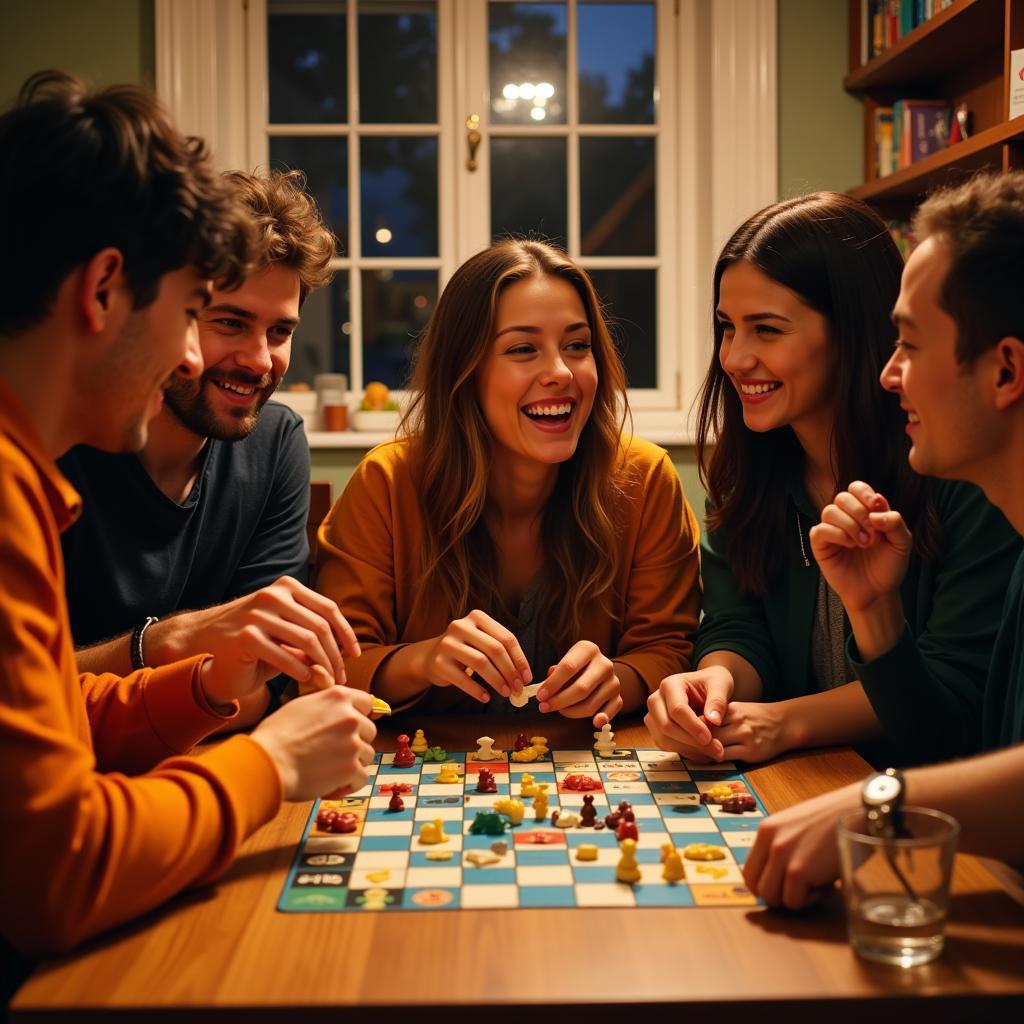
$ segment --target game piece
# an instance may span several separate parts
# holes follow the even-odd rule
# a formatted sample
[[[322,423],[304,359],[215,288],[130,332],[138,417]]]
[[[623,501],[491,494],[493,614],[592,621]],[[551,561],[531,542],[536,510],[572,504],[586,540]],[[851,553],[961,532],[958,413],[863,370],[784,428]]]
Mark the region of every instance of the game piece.
[[[490,850],[498,856],[503,858],[508,852],[508,843],[504,840],[498,840],[490,844]]]
[[[379,786],[379,793],[384,794],[391,792],[396,792],[403,795],[412,793],[412,785],[408,783],[386,783]]]
[[[509,702],[512,707],[519,708],[525,707],[529,700],[534,697],[539,689],[541,684],[538,683],[525,686],[519,694],[512,693],[509,698]]]
[[[712,844],[694,843],[686,846],[683,850],[683,855],[687,860],[704,861],[724,860],[726,855],[722,848]]]
[[[552,824],[562,829],[577,827],[580,823],[580,817],[577,813],[561,809],[553,811],[551,818]]]
[[[476,761],[488,762],[501,759],[501,752],[493,750],[494,739],[488,736],[477,738],[478,749],[475,756]]]
[[[390,877],[391,873],[389,869],[382,869],[377,871],[368,872],[366,876],[367,880],[378,884],[387,881]]]
[[[563,780],[562,784],[563,788],[573,791],[591,791],[601,789],[601,784],[600,780],[584,774],[569,774]]]
[[[638,840],[638,828],[631,811],[622,815],[616,829],[616,838],[620,843],[626,840]]]
[[[358,816],[351,812],[344,812],[328,807],[320,810],[317,816],[317,828],[323,831],[345,834],[355,832],[358,826]]]
[[[418,728],[410,745],[410,749],[417,754],[423,754],[428,748],[428,744],[425,737],[424,730]]]
[[[525,733],[519,733],[514,742],[514,751],[518,752],[523,750],[530,746],[530,742]]]
[[[378,697],[374,696],[371,703],[371,713],[383,715],[392,715],[392,710],[389,704]]]
[[[425,858],[430,861],[449,861],[453,859],[453,854],[451,850],[430,850],[425,853]]]
[[[455,784],[461,782],[462,778],[458,773],[457,765],[453,762],[445,762],[442,766],[438,774],[435,779],[435,783],[450,784]]]
[[[522,821],[525,814],[525,806],[522,801],[508,797],[504,797],[495,801],[493,805],[494,811],[499,813],[508,817],[512,826],[518,826]]]
[[[676,851],[676,847],[670,842],[668,843],[663,843],[660,848],[661,850],[660,862],[664,864],[669,856]]]
[[[717,804],[734,795],[734,791],[732,787],[725,783],[721,783],[713,786],[708,790],[702,793],[700,799],[702,804],[708,804],[712,803]]]
[[[610,829],[616,829],[624,812],[631,809],[631,804],[627,801],[621,801],[616,809],[605,816],[604,821],[605,825]]]
[[[423,754],[422,758],[424,762],[444,762],[447,758],[447,752],[443,747],[437,746],[427,747]]]
[[[529,763],[538,760],[538,751],[532,746],[528,745],[520,750],[515,750],[510,754],[513,761],[521,763]]]
[[[755,798],[751,794],[743,793],[738,793],[723,800],[721,806],[723,811],[729,813],[742,813],[756,810],[757,806]]]
[[[547,791],[550,785],[546,783],[541,783],[536,786],[537,792],[531,805],[535,815],[535,820],[541,821],[546,819],[548,811],[548,798]]]
[[[419,843],[426,845],[432,845],[444,843],[449,841],[449,837],[444,832],[444,823],[442,819],[438,818],[431,822],[424,822],[421,826],[419,837]]]
[[[534,736],[530,738],[530,745],[536,750],[538,759],[544,758],[549,753],[549,749],[547,741],[547,737],[541,736]]]
[[[702,864],[696,867],[696,871],[701,874],[705,874],[710,875],[716,881],[728,876],[728,868],[707,864]]]
[[[497,793],[497,785],[493,773],[484,767],[479,771],[477,782],[475,789],[477,793]]]
[[[684,880],[685,876],[685,871],[680,854],[675,848],[671,848],[671,852],[667,856],[663,856],[662,861],[663,864],[662,879],[670,883],[674,883]]]
[[[506,821],[495,811],[481,811],[476,813],[474,820],[470,827],[470,833],[474,834],[495,835],[503,835],[506,828]]]
[[[356,897],[357,901],[361,903],[363,910],[369,911],[386,909],[388,904],[394,902],[394,898],[385,888],[370,888],[365,890],[361,897]]]
[[[397,738],[397,749],[393,758],[393,765],[397,767],[410,767],[415,764],[416,758],[409,745],[410,742],[408,734],[400,734]]]
[[[582,844],[576,848],[576,859],[582,861],[596,861],[598,858],[598,846],[590,844]]]
[[[397,787],[392,790],[392,795],[387,808],[389,812],[400,812],[404,810],[404,803]]]
[[[596,821],[597,813],[594,803],[594,796],[586,793],[583,797],[583,805],[580,811],[580,825],[585,828],[594,827]]]
[[[536,795],[536,788],[534,782],[534,776],[529,773],[525,772],[521,774],[520,785],[520,797],[524,799]]]
[[[499,863],[502,858],[490,851],[480,850],[473,850],[465,852],[465,861],[479,868],[494,864]]]
[[[609,757],[615,752],[614,734],[612,733],[610,723],[606,723],[599,732],[594,733],[595,742],[594,748],[599,755]]]
[[[625,839],[621,845],[621,857],[616,868],[616,879],[621,882],[633,884],[641,880],[641,872],[636,859],[636,839]]]

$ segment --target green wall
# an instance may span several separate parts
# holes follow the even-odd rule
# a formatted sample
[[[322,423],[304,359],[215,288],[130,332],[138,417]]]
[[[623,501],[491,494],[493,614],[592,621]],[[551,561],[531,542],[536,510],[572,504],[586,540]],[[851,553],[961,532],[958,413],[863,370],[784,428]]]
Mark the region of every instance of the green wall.
[[[844,191],[858,183],[863,176],[861,103],[844,92],[841,82],[848,69],[848,12],[846,0],[778,0],[778,148],[780,197],[785,198],[820,189]]]
[[[77,73],[93,86],[121,82],[155,82],[153,0],[0,0],[0,36],[3,58],[0,62],[0,108],[9,107],[25,77],[40,69],[59,68]]]

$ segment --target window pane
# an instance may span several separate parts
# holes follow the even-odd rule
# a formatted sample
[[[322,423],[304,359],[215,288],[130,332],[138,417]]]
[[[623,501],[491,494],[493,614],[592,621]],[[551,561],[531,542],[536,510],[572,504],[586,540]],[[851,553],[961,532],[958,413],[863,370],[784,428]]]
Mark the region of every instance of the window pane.
[[[362,255],[371,257],[388,256],[417,257],[438,255],[438,167],[436,138],[401,137],[397,138],[363,137],[361,141],[361,177]]]
[[[382,2],[378,0],[368,4],[365,0],[359,6],[358,30],[359,50],[359,117],[363,123],[434,123],[437,119],[437,53],[435,4],[426,2]]]
[[[330,284],[311,293],[301,308],[300,323],[292,339],[291,359],[287,376],[288,383],[304,382],[312,384],[315,374],[326,372],[349,373],[351,325],[349,319],[350,298],[349,271],[341,270]]]
[[[489,6],[489,77],[491,101],[491,120],[495,123],[564,123],[566,119],[566,3],[513,3],[491,2]]]
[[[267,36],[268,62],[269,119],[271,123],[337,123],[347,121],[346,58],[346,28],[343,2],[318,4],[323,13],[309,13],[310,3],[297,4],[281,0],[271,0],[268,6]],[[293,13],[300,8],[304,13]]]
[[[628,385],[632,388],[653,388],[657,386],[656,281],[656,270],[593,269],[588,272],[602,301],[606,304],[613,327],[613,335],[619,344],[626,370]]]
[[[654,122],[654,84],[655,12],[653,3],[637,4],[580,3],[578,10],[579,120],[583,123],[615,123],[634,124]]]
[[[437,301],[438,291],[437,272],[432,270],[394,270],[367,270],[362,273],[363,325],[363,384],[376,380],[381,381],[391,388],[402,388],[407,381],[411,354],[416,338],[425,325]]]
[[[340,251],[344,254],[348,247],[348,222],[347,137],[270,137],[270,166],[279,169],[299,169],[306,174],[308,190],[317,201],[325,218],[338,237]]]
[[[562,138],[533,138],[492,138],[490,154],[491,166],[491,234],[494,238],[509,234],[531,234],[543,236],[565,248],[567,235],[567,189],[566,140]]]
[[[580,138],[580,176],[581,252],[585,255],[656,255],[655,179],[655,140],[649,137],[633,138],[585,138]]]

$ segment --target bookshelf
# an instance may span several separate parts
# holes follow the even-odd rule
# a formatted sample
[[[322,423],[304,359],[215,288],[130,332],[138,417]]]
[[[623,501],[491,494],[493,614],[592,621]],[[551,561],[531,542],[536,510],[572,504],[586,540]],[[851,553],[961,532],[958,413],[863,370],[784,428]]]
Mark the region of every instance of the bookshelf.
[[[1009,120],[1010,52],[1024,47],[1024,0],[957,0],[866,63],[861,64],[864,0],[849,0],[849,72],[844,80],[844,89],[861,99],[864,112],[864,181],[849,193],[868,202],[888,216],[905,216],[929,190],[982,168],[1001,169],[1024,166],[1024,116]],[[953,106],[966,103],[971,119],[970,137],[882,177],[877,177],[874,156],[874,111],[907,97],[946,100]]]

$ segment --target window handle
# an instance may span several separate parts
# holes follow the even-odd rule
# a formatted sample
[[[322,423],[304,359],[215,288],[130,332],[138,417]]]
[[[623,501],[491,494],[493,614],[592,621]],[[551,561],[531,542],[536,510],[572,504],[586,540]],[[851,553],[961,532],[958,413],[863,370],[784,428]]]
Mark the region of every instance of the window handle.
[[[466,164],[467,169],[471,172],[475,172],[478,166],[476,158],[476,154],[483,136],[479,132],[480,118],[478,114],[471,114],[466,120],[467,135],[466,138],[468,153]]]

